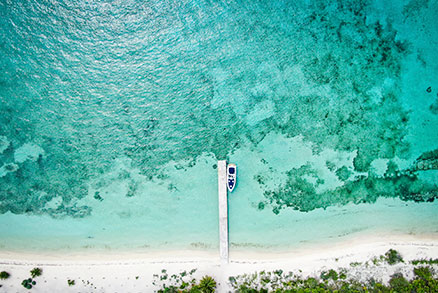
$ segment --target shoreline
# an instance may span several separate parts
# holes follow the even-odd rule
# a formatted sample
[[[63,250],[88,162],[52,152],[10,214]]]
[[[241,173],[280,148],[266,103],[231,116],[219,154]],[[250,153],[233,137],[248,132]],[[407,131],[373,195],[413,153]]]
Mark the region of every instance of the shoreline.
[[[219,261],[219,248],[215,249],[160,249],[156,248],[124,250],[108,249],[85,249],[81,251],[77,250],[69,251],[65,250],[55,251],[48,251],[2,250],[0,247],[0,263],[5,264],[9,261],[17,262],[24,261],[29,261],[50,262],[54,261],[91,262],[117,262],[122,260],[129,262],[137,261],[148,262],[162,262],[178,260],[179,261]],[[297,247],[281,248],[260,248],[230,247],[230,262],[243,260],[260,261],[266,260],[272,261],[325,253],[333,254],[342,252],[353,247],[382,246],[395,245],[395,246],[414,245],[425,245],[438,246],[438,234],[390,234],[388,235],[363,234],[355,236],[351,236],[328,243],[304,243]]]
[[[160,274],[164,269],[169,275],[197,269],[193,277],[199,279],[206,275],[213,276],[218,283],[217,292],[228,292],[232,289],[228,281],[228,277],[263,271],[273,271],[279,269],[306,277],[311,276],[318,277],[322,270],[347,268],[353,275],[379,278],[387,282],[391,275],[407,266],[413,267],[410,260],[428,258],[438,258],[438,235],[413,235],[405,234],[382,237],[361,236],[330,245],[311,246],[287,252],[257,251],[240,251],[230,250],[230,261],[227,265],[220,262],[219,253],[196,250],[165,251],[150,253],[120,253],[102,254],[90,252],[86,254],[31,254],[0,251],[0,270],[8,271],[12,276],[8,279],[0,282],[4,286],[0,290],[22,291],[21,281],[30,277],[29,272],[35,267],[41,267],[44,273],[38,279],[36,288],[42,292],[112,292],[153,292],[160,288],[153,285],[155,274]],[[396,249],[403,257],[405,263],[392,266],[384,264],[374,268],[371,259],[385,254],[390,249]],[[361,263],[367,265],[354,268],[351,263]],[[67,280],[75,280],[75,286],[68,286]]]
[[[233,290],[229,282],[229,277],[257,272],[281,270],[305,277],[319,277],[322,271],[333,269],[347,269],[350,275],[365,280],[373,278],[388,282],[391,275],[401,271],[412,274],[413,265],[409,262],[418,259],[438,259],[438,235],[416,235],[404,234],[381,236],[362,235],[341,242],[315,246],[309,246],[289,252],[255,251],[240,251],[230,250],[230,262],[226,264],[221,263],[218,252],[191,250],[167,251],[145,253],[121,252],[103,254],[90,251],[86,254],[35,254],[0,251],[0,270],[9,272],[11,276],[8,280],[0,280],[0,292],[24,292],[21,281],[30,277],[30,270],[36,267],[42,268],[43,275],[34,279],[38,282],[34,290],[41,292],[153,292],[161,288],[153,284],[158,278],[157,274],[162,274],[163,270],[169,275],[196,270],[192,277],[198,280],[207,275],[212,276],[218,283],[217,292],[229,292]],[[372,259],[385,254],[390,249],[396,249],[406,262],[393,265],[383,264],[373,265]],[[74,280],[76,285],[68,286],[68,280]],[[354,263],[362,265],[353,268]]]

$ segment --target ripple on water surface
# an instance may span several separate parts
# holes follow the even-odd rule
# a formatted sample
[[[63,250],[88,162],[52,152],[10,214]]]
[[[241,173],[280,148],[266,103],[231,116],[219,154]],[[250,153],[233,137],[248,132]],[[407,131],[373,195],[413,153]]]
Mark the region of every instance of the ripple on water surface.
[[[85,236],[93,224],[101,223],[93,234],[121,236],[119,230],[109,228],[109,222],[126,229],[126,234],[143,234],[146,242],[161,241],[173,233],[168,243],[190,243],[195,247],[216,247],[216,159],[229,159],[238,163],[240,179],[234,197],[239,214],[247,214],[275,231],[293,231],[284,223],[291,222],[303,212],[325,214],[320,208],[338,207],[353,210],[354,204],[378,202],[381,197],[424,203],[424,209],[436,210],[438,156],[437,111],[438,69],[433,54],[438,49],[433,41],[438,35],[433,24],[437,3],[428,2],[423,6],[405,2],[383,10],[371,1],[316,2],[312,4],[265,1],[250,4],[232,0],[226,3],[157,1],[87,2],[65,0],[54,2],[5,1],[0,4],[1,59],[0,98],[0,212],[5,221],[17,221],[3,232],[19,229],[25,234],[32,228],[21,218],[12,217],[8,213],[38,216],[42,224],[57,219],[75,222],[79,235]],[[403,213],[414,215],[419,209],[403,209]],[[242,229],[235,235],[255,235],[257,229],[245,234]],[[353,222],[348,229],[358,231]]]

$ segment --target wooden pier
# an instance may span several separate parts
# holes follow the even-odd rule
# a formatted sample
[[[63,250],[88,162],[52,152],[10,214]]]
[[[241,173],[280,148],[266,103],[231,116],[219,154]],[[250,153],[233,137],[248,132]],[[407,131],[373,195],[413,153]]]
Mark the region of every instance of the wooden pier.
[[[220,251],[220,258],[222,263],[228,263],[229,255],[229,249],[228,226],[228,209],[227,186],[226,176],[227,170],[226,171],[227,164],[225,160],[219,160],[218,163],[218,192],[219,214],[219,229]]]

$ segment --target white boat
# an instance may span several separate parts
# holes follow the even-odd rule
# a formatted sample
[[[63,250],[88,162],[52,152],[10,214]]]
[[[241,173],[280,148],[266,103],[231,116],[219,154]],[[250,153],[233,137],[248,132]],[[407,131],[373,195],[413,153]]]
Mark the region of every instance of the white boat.
[[[236,164],[232,164],[232,163],[227,165],[227,187],[230,192],[232,192],[236,184],[237,174],[237,169]]]

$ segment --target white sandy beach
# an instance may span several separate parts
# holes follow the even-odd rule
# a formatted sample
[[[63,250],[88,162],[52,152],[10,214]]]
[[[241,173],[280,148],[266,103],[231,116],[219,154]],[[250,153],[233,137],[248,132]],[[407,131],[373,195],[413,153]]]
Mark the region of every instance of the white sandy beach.
[[[1,269],[10,273],[12,277],[1,282],[0,292],[29,292],[20,285],[22,280],[30,277],[30,270],[35,267],[43,268],[43,275],[34,279],[38,282],[31,292],[153,292],[160,288],[153,285],[154,274],[160,274],[164,268],[169,275],[197,269],[193,276],[199,279],[205,275],[213,275],[219,284],[217,292],[227,292],[232,290],[227,281],[230,276],[264,270],[268,271],[280,269],[286,272],[290,271],[305,276],[318,276],[322,270],[347,268],[350,275],[364,279],[371,277],[385,281],[395,272],[404,272],[408,277],[411,270],[409,260],[427,258],[438,258],[438,237],[434,235],[425,236],[405,235],[372,238],[363,236],[331,246],[308,247],[286,253],[271,253],[231,251],[229,264],[221,264],[217,253],[201,251],[186,251],[119,253],[96,253],[60,255],[52,254],[31,254],[1,251],[0,255]],[[396,249],[403,256],[405,263],[392,266],[386,264],[374,265],[370,260],[374,257],[382,255],[391,248]],[[75,286],[68,286],[67,280],[75,280]],[[349,265],[355,261],[363,264],[355,267]]]

